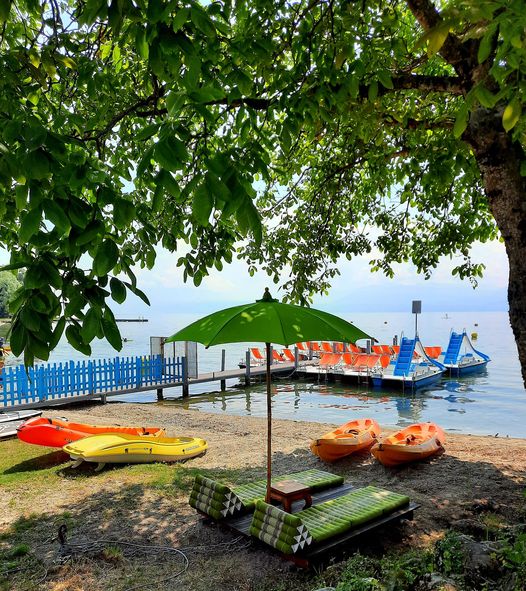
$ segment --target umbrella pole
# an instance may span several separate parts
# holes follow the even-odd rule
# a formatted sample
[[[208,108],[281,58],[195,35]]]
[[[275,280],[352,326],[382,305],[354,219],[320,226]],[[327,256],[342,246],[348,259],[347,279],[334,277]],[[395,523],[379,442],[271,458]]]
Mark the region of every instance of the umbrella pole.
[[[267,395],[267,477],[266,502],[270,503],[271,473],[272,468],[271,465],[271,441],[272,419],[271,388],[271,345],[267,341],[266,346],[266,373]]]

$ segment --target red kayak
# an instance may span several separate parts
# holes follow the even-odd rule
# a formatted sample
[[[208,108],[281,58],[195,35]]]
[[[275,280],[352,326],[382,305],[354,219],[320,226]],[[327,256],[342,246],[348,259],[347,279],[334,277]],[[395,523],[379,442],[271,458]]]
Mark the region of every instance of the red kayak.
[[[70,422],[66,419],[35,417],[24,422],[17,430],[17,435],[19,439],[27,443],[51,447],[62,447],[70,443],[91,435],[110,433],[128,434],[138,436],[160,436],[165,435],[165,430],[158,427],[126,427],[115,425],[92,425]]]

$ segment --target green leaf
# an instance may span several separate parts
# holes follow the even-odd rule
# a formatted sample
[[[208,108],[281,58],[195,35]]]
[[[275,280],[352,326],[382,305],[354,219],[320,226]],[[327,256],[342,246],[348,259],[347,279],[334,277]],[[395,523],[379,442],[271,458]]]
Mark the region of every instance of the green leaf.
[[[106,238],[99,246],[93,262],[93,270],[94,274],[100,277],[106,275],[114,268],[118,261],[119,255],[119,251],[117,246],[114,241]]]
[[[150,302],[148,298],[145,293],[134,285],[128,282],[124,282],[124,283],[129,290],[137,296],[145,303],[150,306]]]
[[[368,88],[368,100],[372,102],[377,98],[378,92],[378,84],[376,81],[372,81]]]
[[[23,351],[27,344],[28,338],[28,334],[26,329],[19,319],[14,322],[10,337],[10,344],[12,352],[17,357],[21,355]]]
[[[189,97],[194,101],[198,103],[208,103],[221,100],[225,98],[225,91],[216,88],[210,85],[204,86],[196,90],[189,93]]]
[[[190,8],[180,8],[177,12],[173,18],[172,23],[172,28],[174,32],[179,31],[188,20],[190,13]]]
[[[122,350],[122,340],[118,326],[113,317],[105,313],[101,320],[103,329],[104,335],[107,340],[112,346],[112,347],[118,351]]]
[[[11,0],[0,0],[0,23],[6,22],[9,17],[11,6]]]
[[[0,272],[3,271],[17,270],[28,266],[29,265],[29,261],[22,261],[20,262],[14,263],[6,265],[1,266],[0,268]]]
[[[192,213],[198,224],[202,226],[206,226],[209,224],[209,220],[214,204],[214,200],[212,195],[205,185],[202,184],[194,191],[192,205]]]
[[[98,220],[94,220],[88,224],[81,234],[77,237],[75,241],[78,246],[82,246],[89,243],[93,242],[96,238],[101,237],[105,234],[105,227],[104,223]]]
[[[184,93],[170,92],[166,98],[166,103],[168,110],[169,115],[173,116],[177,116],[181,108],[185,103],[186,97]]]
[[[71,224],[69,219],[59,202],[54,200],[49,199],[44,202],[44,212],[47,219],[53,223],[60,233],[65,234],[71,229]]]
[[[427,51],[428,57],[432,57],[434,55],[439,52],[447,38],[450,30],[449,24],[443,23],[431,30],[427,32],[426,36],[428,43],[427,47]]]
[[[99,332],[101,328],[101,311],[94,307],[90,307],[84,317],[81,332],[82,340],[86,343],[90,342],[96,337]]]
[[[64,316],[61,316],[57,322],[52,334],[52,338],[49,344],[51,350],[55,348],[58,344],[63,333],[66,325],[66,320]]]
[[[203,33],[211,39],[214,39],[216,36],[216,30],[212,22],[209,18],[207,14],[201,9],[194,6],[191,10],[191,19],[195,26]]]
[[[495,32],[494,28],[491,28],[482,38],[479,44],[477,55],[478,63],[481,64],[487,60],[490,54],[492,49]]]
[[[108,20],[110,27],[114,30],[114,34],[117,35],[120,30],[122,23],[123,19],[122,10],[122,5],[121,0],[112,0],[110,5],[108,8]]]
[[[51,263],[44,259],[40,260],[40,266],[43,271],[47,277],[48,284],[57,289],[62,289],[62,278],[59,271],[55,265]]]
[[[464,102],[457,113],[457,115],[453,129],[453,133],[455,138],[459,139],[467,127],[468,121],[468,107]]]
[[[83,342],[79,327],[75,324],[71,324],[67,326],[65,333],[68,342],[77,350],[87,355],[91,355],[91,347]]]
[[[168,136],[158,142],[155,147],[155,152],[154,156],[157,162],[164,168],[171,171],[177,171],[183,166],[181,165],[189,160],[189,153],[184,143],[180,140],[172,136]]]
[[[475,95],[479,101],[481,105],[487,108],[493,108],[497,101],[497,97],[489,90],[483,85],[479,84],[474,88]]]
[[[141,177],[144,173],[151,165],[151,161],[153,156],[154,150],[154,146],[150,146],[143,154],[138,163],[137,168],[137,177]]]
[[[157,177],[157,181],[160,182],[169,194],[176,198],[180,197],[181,191],[177,182],[169,171],[161,169]]]
[[[124,302],[127,295],[126,288],[123,282],[118,279],[114,277],[110,279],[110,286],[112,298],[118,303],[120,304]]]
[[[116,227],[122,230],[130,224],[134,219],[136,214],[136,210],[134,205],[131,201],[124,199],[115,199],[113,206],[113,216],[114,222]]]
[[[39,314],[35,313],[29,306],[24,306],[21,311],[20,315],[20,319],[24,326],[30,331],[35,332],[39,331],[40,327],[40,318]]]
[[[518,99],[514,98],[506,107],[503,113],[502,119],[502,123],[505,130],[507,132],[511,131],[515,126],[519,120],[521,115],[522,110],[522,106]]]
[[[24,215],[20,227],[19,234],[19,238],[22,243],[28,242],[33,235],[39,230],[40,225],[42,216],[42,212],[40,207],[31,210]]]
[[[49,359],[50,350],[47,344],[45,343],[34,334],[29,334],[28,343],[27,347],[30,352],[36,356],[39,360],[46,361]]]
[[[158,124],[150,124],[141,129],[136,135],[135,138],[138,141],[143,141],[148,139],[157,133],[159,129],[160,125]]]
[[[24,174],[27,178],[40,180],[46,177],[50,171],[49,161],[45,152],[40,148],[37,149],[28,153],[25,159]]]
[[[379,70],[377,74],[379,80],[385,88],[392,89],[394,88],[391,76],[389,72],[385,70]]]
[[[28,191],[29,187],[24,184],[18,184],[15,188],[15,200],[17,209],[22,210],[26,208],[27,206]]]

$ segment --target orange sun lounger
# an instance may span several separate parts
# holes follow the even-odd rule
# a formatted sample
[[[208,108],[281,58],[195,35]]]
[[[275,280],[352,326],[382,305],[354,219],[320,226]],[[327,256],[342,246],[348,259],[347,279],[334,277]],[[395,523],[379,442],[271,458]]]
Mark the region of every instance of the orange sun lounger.
[[[321,357],[318,365],[326,368],[337,365],[341,362],[342,358],[342,354],[328,353],[323,353]]]
[[[320,346],[318,342],[307,342],[307,346],[310,347],[308,348],[314,352],[319,352],[321,351]]]
[[[282,352],[285,358],[285,360],[294,362],[295,360],[295,356],[293,352],[291,350],[287,349],[283,349],[283,351]]]
[[[254,359],[259,362],[263,362],[265,361],[265,357],[261,354],[261,352],[258,347],[257,349],[256,347],[254,348],[250,348],[251,353]]]
[[[326,352],[327,353],[332,353],[334,352],[332,344],[328,342],[323,341],[321,344],[322,350]]]

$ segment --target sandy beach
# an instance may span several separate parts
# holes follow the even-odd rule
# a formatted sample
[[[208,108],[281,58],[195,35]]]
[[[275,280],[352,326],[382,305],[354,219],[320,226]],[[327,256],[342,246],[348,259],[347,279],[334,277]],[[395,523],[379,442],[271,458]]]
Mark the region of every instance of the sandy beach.
[[[189,482],[196,470],[211,471],[229,483],[264,477],[266,419],[212,414],[170,405],[113,403],[74,407],[46,412],[46,416],[61,416],[84,422],[153,425],[165,426],[169,435],[191,435],[205,438],[209,444],[207,455],[168,468],[170,474],[160,485],[144,487],[140,477],[134,477],[133,469],[108,469],[99,474],[74,477],[65,468],[59,489],[46,492],[46,496],[27,494],[28,484],[10,487],[0,499],[0,530],[6,531],[23,516],[42,515],[54,518],[66,512],[74,517],[70,535],[91,538],[99,536],[139,539],[185,547],[219,544],[233,540],[233,534],[205,523],[186,503]],[[425,546],[440,537],[445,529],[454,524],[461,529],[483,527],[482,514],[491,513],[505,522],[524,508],[524,489],[526,470],[526,439],[447,434],[446,453],[432,460],[396,469],[386,469],[368,454],[352,457],[332,465],[325,464],[309,451],[309,441],[331,429],[333,425],[283,420],[273,420],[273,465],[275,474],[283,475],[289,472],[316,467],[343,475],[354,486],[373,484],[406,494],[421,505],[413,522],[408,522],[374,543]],[[224,589],[255,589],[266,577],[273,581],[282,576],[301,586],[303,573],[295,573],[275,554],[259,545],[243,543],[235,552],[202,554],[191,558],[191,568],[178,582],[194,589],[212,589],[215,580]],[[70,577],[68,589],[103,589],[103,583],[95,579],[90,583],[76,584]],[[51,559],[56,549],[51,543],[42,547],[42,559]],[[204,568],[209,571],[211,580],[201,581],[194,575]],[[32,447],[33,456],[51,451]],[[64,462],[65,458],[59,459],[54,451],[49,461]]]

